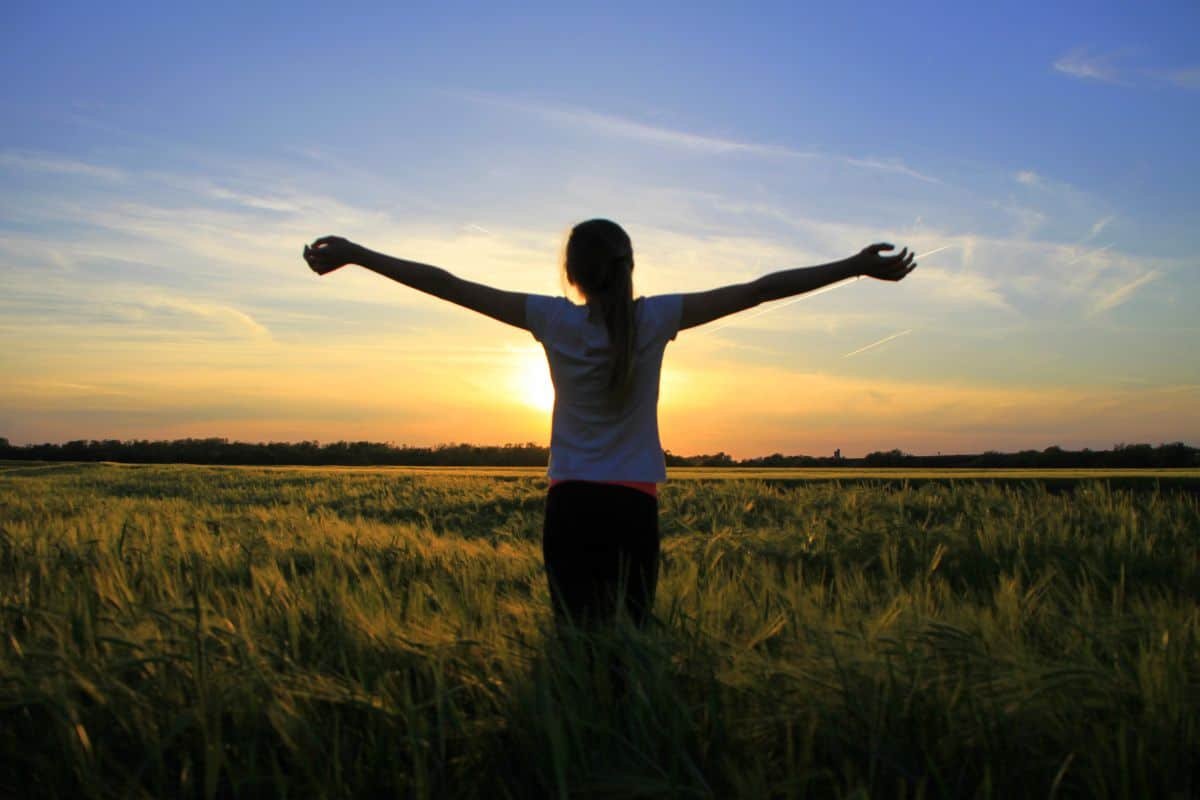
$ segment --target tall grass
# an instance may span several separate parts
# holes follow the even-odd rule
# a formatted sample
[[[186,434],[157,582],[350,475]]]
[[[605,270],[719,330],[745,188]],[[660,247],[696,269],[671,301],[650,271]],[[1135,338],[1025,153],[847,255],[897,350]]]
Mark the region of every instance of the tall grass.
[[[539,542],[544,481],[379,472],[61,465],[7,469],[0,479],[0,795],[52,797],[652,797],[1191,797],[1200,792],[1200,505],[1188,494],[1113,491],[1098,481],[1055,495],[1038,486],[833,484],[778,486],[758,481],[671,483],[662,492],[663,563],[655,625],[591,635],[552,632]]]

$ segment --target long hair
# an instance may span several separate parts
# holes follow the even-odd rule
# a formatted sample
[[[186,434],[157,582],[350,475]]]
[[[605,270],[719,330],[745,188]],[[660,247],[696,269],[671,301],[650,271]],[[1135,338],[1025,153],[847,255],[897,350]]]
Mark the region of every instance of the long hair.
[[[606,219],[593,219],[579,223],[572,228],[565,248],[564,269],[568,282],[580,291],[590,308],[601,313],[609,337],[612,359],[607,386],[612,400],[619,402],[627,396],[633,382],[636,329],[634,315],[632,276],[634,263],[631,239],[618,224]]]

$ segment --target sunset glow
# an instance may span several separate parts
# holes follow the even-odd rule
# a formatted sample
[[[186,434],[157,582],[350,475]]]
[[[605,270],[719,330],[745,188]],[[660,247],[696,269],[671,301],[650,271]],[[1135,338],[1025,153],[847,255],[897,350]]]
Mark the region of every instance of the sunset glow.
[[[530,349],[521,352],[514,374],[515,392],[525,404],[540,411],[549,412],[553,409],[555,394],[544,353],[539,349]]]
[[[1200,9],[1111,7],[1090,22],[1036,5],[959,14],[765,5],[753,12],[649,9],[588,17],[586,48],[562,34],[579,26],[566,7],[548,5],[520,21],[486,6],[471,14],[384,8],[370,27],[301,7],[284,20],[264,11],[77,10],[66,16],[28,4],[7,16],[5,107],[23,110],[0,135],[0,435],[15,443],[85,439],[217,436],[255,441],[364,439],[412,444],[548,442],[553,392],[541,347],[528,335],[352,267],[318,278],[299,257],[306,241],[330,233],[512,291],[562,294],[561,247],[570,224],[595,215],[617,219],[633,237],[638,294],[698,291],[783,269],[845,258],[871,242],[888,241],[920,253],[920,267],[899,285],[853,280],[683,332],[667,347],[660,405],[664,447],[676,452],[859,454],[897,448],[919,453],[1200,441],[1199,242],[1200,94],[1190,76]],[[318,28],[327,41],[355,41],[353,59],[298,46]],[[912,60],[885,43],[925,40],[936,22],[940,41]]]

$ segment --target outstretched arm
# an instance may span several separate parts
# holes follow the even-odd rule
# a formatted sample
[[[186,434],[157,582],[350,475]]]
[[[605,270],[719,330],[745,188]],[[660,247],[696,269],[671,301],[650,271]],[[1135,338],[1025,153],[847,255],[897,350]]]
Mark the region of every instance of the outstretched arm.
[[[899,281],[917,266],[907,248],[892,256],[881,255],[882,251],[893,250],[891,244],[875,244],[869,246],[856,255],[841,261],[811,267],[790,269],[769,274],[750,282],[731,285],[703,292],[684,294],[680,330],[694,327],[753,307],[762,303],[808,292],[852,277],[867,276],[883,280]]]
[[[357,264],[395,281],[517,327],[527,329],[525,309],[526,294],[501,290],[489,286],[464,280],[443,269],[434,266],[392,257],[368,249],[340,237],[331,236],[321,238],[304,248],[304,258],[314,272],[324,275],[348,264]]]

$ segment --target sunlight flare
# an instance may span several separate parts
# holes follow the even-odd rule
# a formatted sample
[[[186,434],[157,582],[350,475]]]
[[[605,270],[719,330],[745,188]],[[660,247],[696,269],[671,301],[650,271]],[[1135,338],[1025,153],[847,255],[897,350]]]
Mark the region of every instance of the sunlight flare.
[[[514,395],[522,404],[541,411],[552,411],[554,404],[555,392],[544,353],[540,349],[528,348],[518,352],[514,362],[512,382]]]

